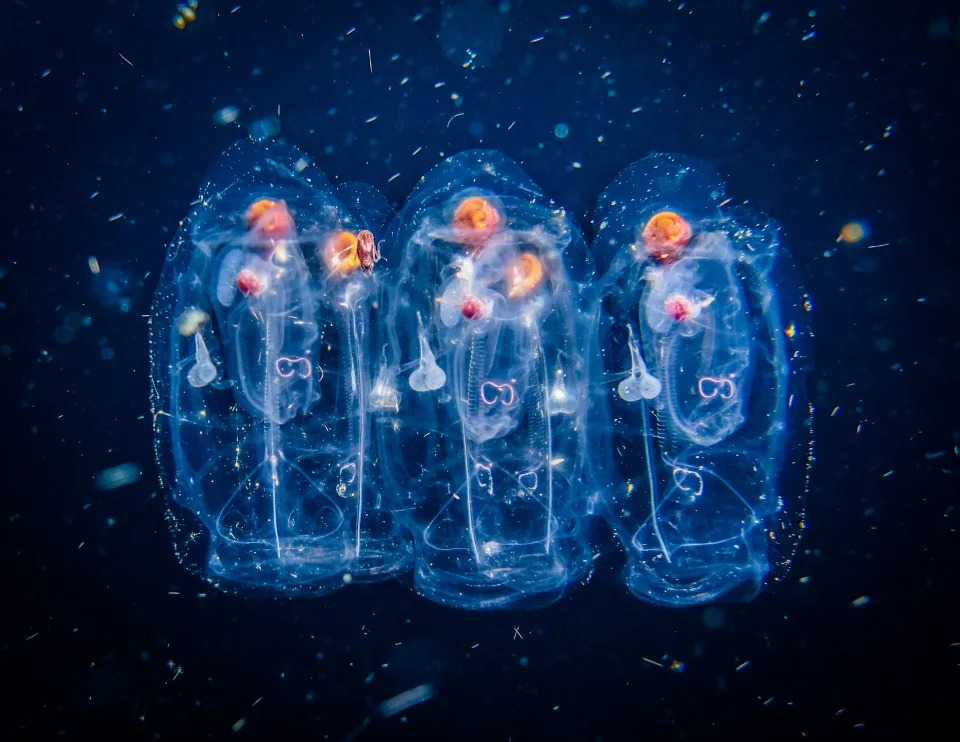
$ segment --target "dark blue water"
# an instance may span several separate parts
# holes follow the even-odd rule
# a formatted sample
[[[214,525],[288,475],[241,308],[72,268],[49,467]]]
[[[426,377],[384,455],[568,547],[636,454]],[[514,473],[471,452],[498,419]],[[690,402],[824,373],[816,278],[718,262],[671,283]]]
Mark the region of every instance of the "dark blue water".
[[[41,4],[8,3],[0,45],[5,239],[0,261],[0,373],[5,444],[0,529],[3,562],[0,667],[7,682],[0,706],[4,738],[390,739],[885,738],[922,734],[948,719],[958,686],[956,482],[958,429],[955,228],[958,113],[953,99],[960,59],[960,17],[954,3],[582,2],[342,3],[328,9],[284,2],[200,3],[196,21],[177,31],[173,2]],[[713,163],[738,198],[777,218],[815,309],[809,394],[816,407],[816,457],[802,540],[790,574],[752,601],[674,610],[630,598],[619,577],[625,556],[608,547],[589,584],[541,611],[480,613],[443,608],[415,595],[403,581],[357,586],[314,600],[246,599],[220,593],[179,565],[166,524],[164,498],[153,459],[146,321],[166,247],[195,198],[205,170],[229,143],[267,127],[310,154],[331,178],[374,183],[398,207],[424,172],[448,155],[476,147],[502,150],[577,218],[589,238],[595,197],[624,166],[652,151],[679,152]],[[383,702],[422,685],[417,704],[395,715]],[[837,243],[837,234],[851,220],[866,224],[868,235],[856,244]],[[613,542],[598,525],[597,542]]]

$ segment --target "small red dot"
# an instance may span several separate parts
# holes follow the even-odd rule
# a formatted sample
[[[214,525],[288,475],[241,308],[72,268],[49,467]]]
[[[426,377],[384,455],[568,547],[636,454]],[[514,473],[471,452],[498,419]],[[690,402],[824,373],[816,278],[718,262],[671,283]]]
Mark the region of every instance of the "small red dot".
[[[478,319],[483,317],[484,313],[484,309],[482,301],[478,297],[472,296],[468,296],[463,299],[461,306],[461,314],[467,319]]]
[[[246,296],[258,296],[262,290],[262,285],[257,275],[252,271],[244,269],[240,271],[237,276],[236,283],[238,289]]]
[[[672,317],[675,321],[682,322],[690,318],[692,314],[692,306],[689,300],[685,297],[679,295],[675,295],[667,298],[664,304],[664,309],[667,314]]]

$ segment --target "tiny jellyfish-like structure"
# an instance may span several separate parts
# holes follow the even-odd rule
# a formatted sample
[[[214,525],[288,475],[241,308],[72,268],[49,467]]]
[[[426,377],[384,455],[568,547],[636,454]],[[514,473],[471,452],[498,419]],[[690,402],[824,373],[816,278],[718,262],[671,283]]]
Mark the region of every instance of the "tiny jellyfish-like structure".
[[[96,270],[91,269],[91,292],[102,307],[111,310],[125,312],[130,311],[133,296],[138,287],[138,283],[131,272],[117,265],[111,264],[102,265],[97,264]]]
[[[868,227],[864,222],[853,221],[843,225],[836,239],[836,243],[842,243],[852,245],[861,242],[868,234]]]
[[[185,29],[188,24],[194,22],[197,17],[197,12],[199,4],[197,0],[189,0],[189,2],[178,4],[172,20],[174,27],[180,30]]]
[[[503,46],[507,20],[505,12],[497,4],[488,0],[466,0],[444,10],[438,37],[444,55],[451,61],[466,69],[475,68],[488,67],[501,51]]]
[[[239,109],[235,106],[229,105],[220,109],[214,113],[213,118],[214,122],[220,126],[224,126],[236,122],[239,117],[240,113]]]
[[[274,116],[268,116],[255,121],[248,126],[248,134],[251,140],[257,142],[261,142],[274,137],[279,134],[281,127],[279,119]]]
[[[709,606],[701,615],[701,620],[704,626],[710,629],[720,629],[726,624],[726,614],[719,606]]]
[[[75,311],[67,310],[63,315],[61,323],[54,329],[53,334],[54,340],[61,344],[67,344],[73,341],[77,331],[91,327],[93,321],[91,316],[82,314]]]
[[[95,475],[94,480],[94,485],[98,490],[106,491],[129,485],[138,481],[142,475],[142,471],[139,465],[133,462],[128,462],[123,464],[102,470]]]

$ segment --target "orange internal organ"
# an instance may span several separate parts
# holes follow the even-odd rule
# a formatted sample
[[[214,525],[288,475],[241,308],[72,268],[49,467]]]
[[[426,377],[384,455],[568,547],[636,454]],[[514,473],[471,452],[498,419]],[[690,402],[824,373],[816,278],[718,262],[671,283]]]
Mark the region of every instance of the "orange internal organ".
[[[281,239],[292,235],[296,228],[292,215],[284,202],[267,198],[263,198],[252,203],[248,208],[246,214],[246,228],[264,239]]]
[[[692,236],[692,229],[689,223],[677,213],[669,211],[663,211],[655,214],[649,219],[642,232],[642,237],[644,248],[648,255],[661,262],[672,262],[689,242]]]
[[[543,267],[541,262],[533,253],[521,253],[507,265],[506,280],[509,287],[508,292],[508,298],[520,298],[528,295],[539,286],[543,279]]]
[[[463,243],[469,249],[480,249],[499,227],[501,220],[501,216],[494,205],[481,196],[473,196],[465,199],[457,206],[453,216],[453,230],[457,240]]]
[[[357,249],[358,243],[357,235],[348,231],[339,231],[332,235],[326,244],[323,257],[330,272],[334,274],[348,275],[358,268],[361,264]]]

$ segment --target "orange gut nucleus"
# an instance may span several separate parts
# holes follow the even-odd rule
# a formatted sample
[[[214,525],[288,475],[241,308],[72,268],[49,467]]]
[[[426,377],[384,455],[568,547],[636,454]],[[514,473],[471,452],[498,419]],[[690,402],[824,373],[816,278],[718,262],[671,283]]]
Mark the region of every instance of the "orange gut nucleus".
[[[642,238],[645,251],[654,259],[661,262],[672,262],[687,245],[692,237],[692,230],[690,224],[679,214],[669,211],[663,211],[655,214],[649,219],[642,231]]]
[[[284,239],[294,235],[296,228],[292,215],[284,202],[267,198],[263,198],[252,203],[248,208],[246,214],[246,225],[248,230],[264,241]]]
[[[495,206],[483,197],[477,196],[465,198],[457,207],[453,216],[453,229],[455,237],[468,249],[477,250],[481,248],[498,228],[501,221],[501,217]]]
[[[362,265],[358,251],[358,235],[346,230],[336,232],[329,238],[325,246],[323,258],[330,272],[336,275],[348,275]]]
[[[508,297],[512,299],[526,296],[539,286],[543,278],[543,267],[541,261],[531,253],[521,253],[507,265],[506,278],[508,286]]]

